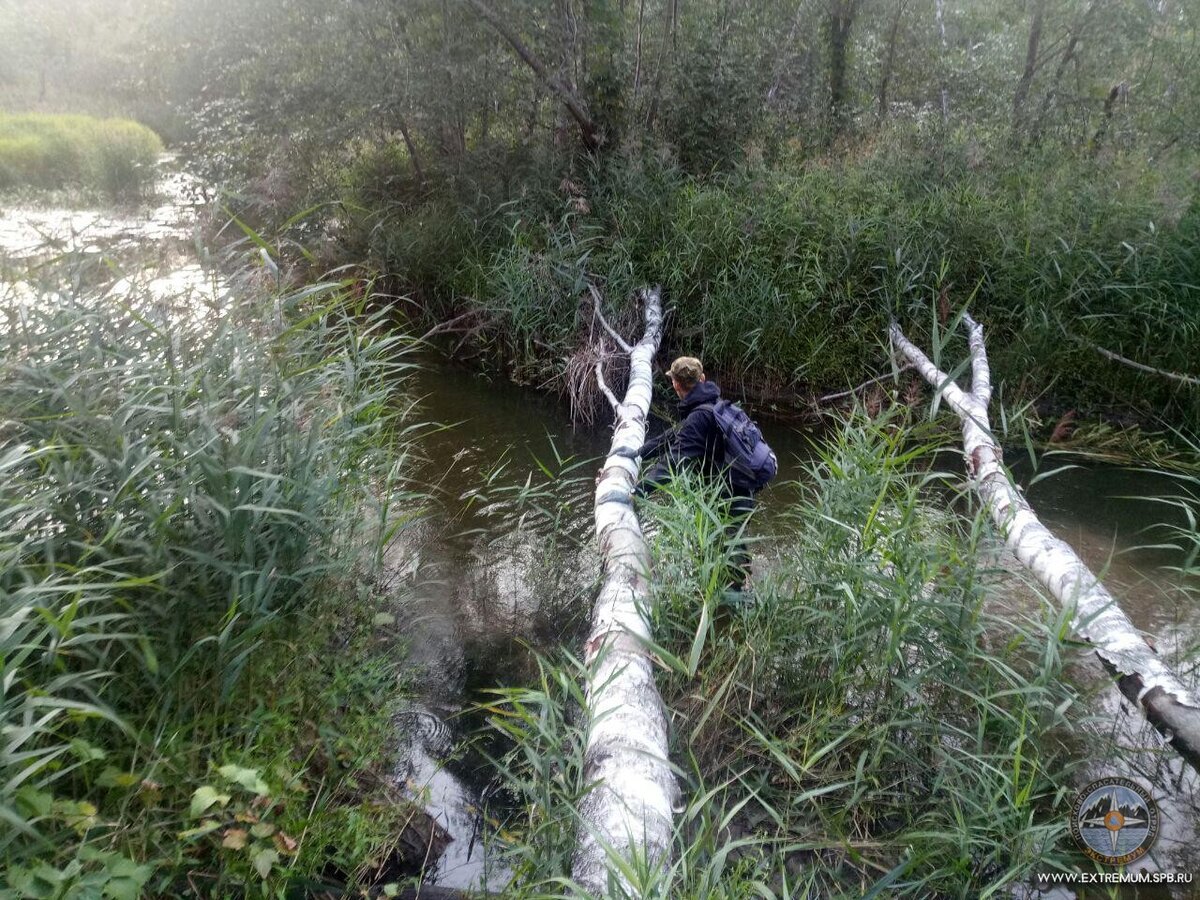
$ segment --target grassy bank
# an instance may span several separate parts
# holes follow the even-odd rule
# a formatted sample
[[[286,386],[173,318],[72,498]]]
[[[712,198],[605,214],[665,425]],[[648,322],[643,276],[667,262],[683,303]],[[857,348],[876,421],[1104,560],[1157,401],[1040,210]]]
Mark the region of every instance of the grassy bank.
[[[349,254],[374,259],[409,299],[404,308],[429,324],[472,313],[459,322],[482,357],[536,383],[555,377],[593,331],[583,285],[595,280],[618,308],[640,284],[659,283],[671,308],[665,351],[701,354],[726,384],[787,403],[846,388],[887,367],[883,331],[893,316],[918,335],[928,334],[933,317],[968,303],[989,328],[994,366],[1006,400],[1038,399],[1052,410],[1076,409],[1194,428],[1200,420],[1200,391],[1105,358],[1100,348],[1166,371],[1192,373],[1200,350],[1200,207],[1196,193],[1196,159],[1185,154],[1151,161],[1131,153],[1089,157],[1052,149],[1017,152],[988,134],[929,136],[897,129],[847,152],[746,166],[725,175],[697,179],[654,157],[612,158],[596,169],[557,167],[511,175],[483,167],[456,173],[451,187],[432,178],[419,185],[382,149],[359,149],[342,170],[342,193],[352,200]]]
[[[16,114],[0,112],[0,190],[73,188],[111,200],[133,199],[142,196],[153,184],[155,162],[163,151],[163,143],[154,132],[142,125],[126,119],[57,114]]]
[[[1066,832],[1070,778],[1079,756],[1068,744],[1082,727],[1080,698],[1063,678],[1065,617],[1051,606],[1001,609],[983,600],[996,583],[981,551],[982,524],[940,512],[929,490],[943,480],[925,464],[929,450],[895,422],[858,420],[827,442],[806,486],[795,485],[793,531],[769,575],[756,583],[757,605],[726,616],[717,612],[727,555],[720,502],[697,485],[682,485],[661,503],[645,507],[654,537],[654,627],[662,668],[659,683],[672,718],[672,758],[680,770],[685,807],[679,816],[674,861],[666,873],[631,868],[629,878],[643,896],[710,898],[760,896],[984,896],[1017,894],[1036,874],[1080,865]],[[570,896],[558,879],[568,875],[579,800],[584,792],[577,670],[571,665],[545,668],[539,685],[503,696],[492,720],[516,746],[501,763],[509,791],[504,831],[518,875],[511,897]]]
[[[0,668],[4,689],[0,711],[0,890],[10,897],[110,896],[270,896],[327,883],[355,883],[383,866],[406,811],[390,781],[391,711],[403,692],[394,597],[382,596],[374,581],[375,551],[396,508],[412,514],[420,502],[402,489],[403,457],[388,399],[404,366],[401,341],[350,304],[340,284],[318,285],[294,295],[229,298],[213,308],[197,297],[161,298],[80,290],[75,267],[42,266],[4,298],[3,363],[0,367],[0,470]]]

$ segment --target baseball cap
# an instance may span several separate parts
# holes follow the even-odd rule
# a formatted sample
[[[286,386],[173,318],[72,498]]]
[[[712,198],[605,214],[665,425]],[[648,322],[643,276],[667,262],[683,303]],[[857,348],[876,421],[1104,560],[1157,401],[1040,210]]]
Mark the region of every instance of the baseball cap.
[[[698,382],[703,376],[703,368],[699,359],[687,356],[683,356],[674,360],[667,374],[673,378],[685,384],[692,384]]]

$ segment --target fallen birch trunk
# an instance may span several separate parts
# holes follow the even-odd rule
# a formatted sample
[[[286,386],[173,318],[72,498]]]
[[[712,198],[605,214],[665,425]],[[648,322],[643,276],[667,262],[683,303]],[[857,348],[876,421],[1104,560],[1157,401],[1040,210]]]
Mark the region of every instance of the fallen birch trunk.
[[[629,889],[627,882],[610,859],[644,860],[653,865],[667,858],[672,838],[672,814],[678,788],[667,759],[667,722],[647,649],[651,637],[647,617],[649,553],[631,502],[638,472],[636,455],[644,440],[652,390],[652,362],[661,339],[662,313],[658,289],[644,292],[645,335],[630,351],[630,372],[624,400],[618,402],[597,370],[601,388],[614,407],[616,420],[610,450],[597,484],[594,516],[604,574],[584,655],[589,671],[587,687],[589,726],[585,765],[585,781],[595,785],[580,806],[581,827],[571,875],[578,884],[595,895],[609,895],[609,878]]]
[[[958,415],[962,423],[967,468],[975,488],[1014,554],[1062,604],[1074,604],[1073,630],[1083,639],[1089,641],[1108,670],[1116,676],[1122,693],[1142,709],[1146,717],[1193,767],[1200,771],[1200,708],[1188,689],[1149,646],[1115,600],[1067,543],[1054,536],[1040,521],[1012,481],[1003,463],[1002,452],[993,437],[988,412],[991,396],[990,372],[981,325],[966,314],[972,371],[972,391],[964,391],[908,340],[895,322],[889,330],[893,344]]]

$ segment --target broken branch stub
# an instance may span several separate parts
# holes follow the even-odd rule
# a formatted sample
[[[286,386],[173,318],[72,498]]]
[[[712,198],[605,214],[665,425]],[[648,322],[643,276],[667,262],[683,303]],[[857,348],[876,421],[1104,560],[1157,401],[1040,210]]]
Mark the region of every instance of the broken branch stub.
[[[1045,527],[1013,483],[991,429],[988,411],[991,397],[991,382],[982,326],[968,315],[964,315],[971,357],[972,391],[965,391],[906,338],[897,324],[891,324],[890,335],[894,348],[909,361],[961,419],[968,473],[973,485],[1012,552],[1059,602],[1073,607],[1073,628],[1077,635],[1091,643],[1103,664],[1117,679],[1122,692],[1193,767],[1200,771],[1200,708],[1189,690],[1145,641],[1114,598],[1067,543],[1056,537]]]
[[[668,858],[673,832],[673,808],[679,790],[668,761],[667,722],[647,648],[651,637],[647,618],[649,552],[631,501],[638,473],[636,455],[644,440],[652,392],[652,362],[660,343],[663,317],[658,289],[643,293],[645,334],[631,350],[628,386],[622,401],[615,406],[615,424],[610,449],[596,487],[595,520],[603,574],[585,652],[589,728],[585,760],[585,780],[594,786],[580,805],[580,831],[572,868],[573,880],[595,895],[607,894],[610,877],[629,888],[614,860],[644,860],[655,866]]]

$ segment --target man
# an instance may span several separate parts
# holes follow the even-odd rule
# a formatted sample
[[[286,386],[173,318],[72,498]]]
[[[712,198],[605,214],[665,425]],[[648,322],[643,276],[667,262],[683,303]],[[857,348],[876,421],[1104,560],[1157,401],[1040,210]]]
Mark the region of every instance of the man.
[[[699,359],[684,356],[675,360],[667,373],[678,400],[680,424],[645,443],[637,454],[644,460],[658,460],[638,483],[635,494],[644,497],[665,484],[679,471],[694,469],[708,477],[720,479],[724,496],[730,499],[731,519],[726,532],[734,545],[729,585],[730,591],[741,592],[749,573],[750,555],[740,534],[748,517],[755,507],[754,492],[731,472],[724,470],[725,440],[714,413],[714,406],[721,396],[719,388],[707,380]]]

